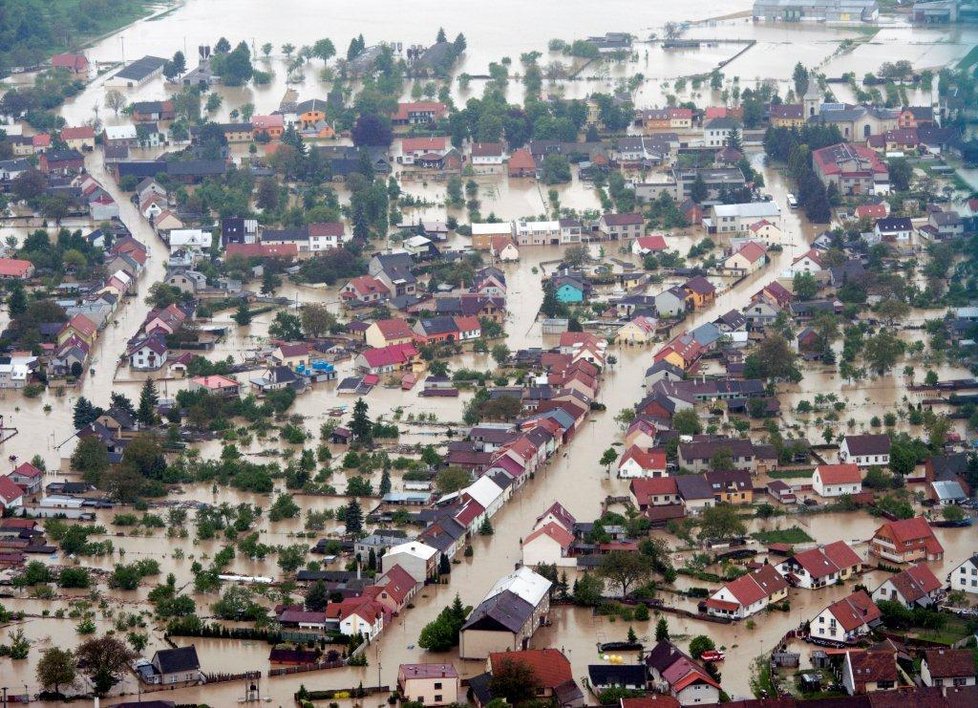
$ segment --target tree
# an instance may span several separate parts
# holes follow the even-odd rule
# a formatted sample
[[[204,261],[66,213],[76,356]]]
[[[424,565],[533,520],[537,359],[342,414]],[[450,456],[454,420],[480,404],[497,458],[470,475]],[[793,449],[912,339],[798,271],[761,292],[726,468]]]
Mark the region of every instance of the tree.
[[[308,335],[315,338],[322,336],[328,333],[336,326],[337,322],[336,318],[328,309],[325,305],[316,303],[304,304],[301,310],[301,321],[303,331]]]
[[[235,313],[233,317],[236,323],[240,326],[247,326],[251,324],[252,320],[252,315],[246,300],[242,299],[239,303]]]
[[[44,651],[37,665],[36,674],[38,682],[45,690],[53,690],[55,694],[59,694],[62,686],[69,687],[75,682],[76,674],[75,657],[71,651],[52,646]]]
[[[493,358],[500,367],[505,364],[509,358],[510,354],[510,350],[506,344],[502,343],[498,343],[492,347],[491,354]]]
[[[349,427],[355,441],[366,446],[372,443],[372,433],[373,425],[368,415],[369,409],[367,402],[362,398],[358,398],[354,406],[353,413]]]
[[[570,164],[567,157],[557,154],[548,154],[544,159],[541,174],[541,178],[544,183],[549,185],[570,182],[572,178]]]
[[[807,69],[799,61],[794,68],[792,77],[793,79],[796,99],[800,100],[804,96],[807,91],[809,80],[809,75]]]
[[[881,329],[877,334],[866,339],[864,344],[863,355],[865,361],[869,368],[880,376],[891,370],[905,350],[905,345],[891,329]]]
[[[494,530],[490,520],[488,516],[486,516],[481,523],[478,530],[479,534],[485,536],[489,536],[494,534]]]
[[[739,517],[736,507],[728,504],[719,504],[703,510],[701,516],[699,536],[704,539],[724,539],[742,535],[747,531],[743,522]]]
[[[909,190],[913,172],[913,168],[906,158],[893,158],[888,161],[888,168],[891,184],[896,191],[905,192]]]
[[[336,50],[332,41],[326,37],[315,42],[312,48],[312,55],[326,62],[336,54]]]
[[[82,428],[92,423],[104,413],[103,409],[95,406],[85,397],[81,396],[76,403],[73,410],[73,424],[76,429]]]
[[[713,651],[716,647],[714,641],[709,637],[705,635],[697,635],[690,641],[689,648],[690,655],[695,659],[700,659],[703,653],[707,651]]]
[[[603,453],[599,461],[602,466],[605,466],[610,473],[610,465],[618,459],[617,451],[613,448],[609,446]]]
[[[84,671],[93,683],[96,695],[103,696],[120,680],[120,676],[127,670],[129,663],[138,656],[116,637],[106,635],[100,638],[92,638],[82,643],[78,648],[76,654],[78,665],[84,667]]]
[[[932,370],[928,369],[925,375],[924,383],[928,386],[933,387],[937,385],[939,378],[936,372]]]
[[[439,472],[436,477],[435,482],[436,487],[441,494],[449,494],[455,492],[468,486],[472,481],[470,473],[466,470],[460,467],[454,466],[449,466]]]
[[[505,699],[508,704],[515,706],[535,700],[542,684],[533,667],[527,663],[512,658],[504,657],[492,668],[492,677],[490,681],[490,690],[493,697]]]
[[[319,580],[314,583],[306,592],[304,600],[306,609],[310,611],[321,612],[325,610],[329,600],[329,591],[323,581]]]
[[[393,132],[390,121],[387,117],[371,113],[362,113],[357,118],[352,131],[353,142],[356,146],[377,147],[389,147],[393,139]]]
[[[344,516],[345,529],[347,534],[354,534],[362,531],[363,525],[363,515],[361,507],[354,497],[346,506]]]
[[[946,521],[955,522],[961,521],[966,517],[965,512],[959,507],[955,505],[945,505],[942,510],[942,516]]]
[[[392,487],[390,471],[387,468],[383,469],[381,478],[378,489],[379,493],[382,497],[391,492]]]
[[[734,464],[732,452],[729,447],[723,447],[716,452],[710,459],[709,464],[712,471],[728,471],[734,469]]]
[[[698,173],[691,187],[690,196],[693,201],[697,203],[701,203],[709,197],[709,191],[707,186],[701,175]]]
[[[694,408],[688,408],[676,412],[673,418],[673,427],[680,435],[694,435],[702,433],[702,426],[698,414]]]
[[[104,100],[107,107],[113,110],[117,117],[120,112],[127,104],[127,99],[121,92],[115,89],[110,89],[106,92]]]
[[[818,283],[813,274],[805,272],[799,272],[794,275],[792,283],[792,289],[795,296],[800,300],[805,301],[813,299],[816,295],[818,291]]]
[[[576,604],[587,607],[596,607],[601,603],[604,590],[604,579],[597,574],[593,574],[586,572],[574,582],[572,593],[573,600]]]
[[[770,333],[761,342],[754,353],[748,356],[745,362],[745,378],[760,378],[772,381],[789,381],[796,382],[801,380],[802,376],[796,365],[797,353],[793,350],[784,336],[778,333]]]
[[[269,327],[269,336],[280,340],[293,341],[302,339],[302,326],[300,317],[296,315],[283,311],[279,311]]]
[[[421,631],[418,642],[419,647],[435,652],[446,652],[459,643],[459,633],[471,609],[462,605],[460,598],[457,594],[452,604],[443,608],[436,619],[426,625]]]
[[[10,293],[8,299],[8,311],[11,319],[15,319],[19,316],[27,312],[27,300],[25,290],[21,282],[15,281],[10,287]]]
[[[670,640],[669,630],[667,620],[663,617],[657,621],[655,636],[657,642],[666,642]]]
[[[643,554],[624,551],[613,551],[602,556],[596,572],[602,577],[620,586],[622,596],[627,596],[629,588],[633,585],[646,579],[650,576],[652,570],[651,559]]]
[[[439,559],[439,567],[438,571],[439,575],[443,576],[451,574],[451,564],[446,553],[441,553]]]
[[[142,425],[149,426],[155,425],[158,420],[156,408],[159,402],[158,392],[152,379],[147,379],[141,390],[139,404],[137,411],[137,418]]]

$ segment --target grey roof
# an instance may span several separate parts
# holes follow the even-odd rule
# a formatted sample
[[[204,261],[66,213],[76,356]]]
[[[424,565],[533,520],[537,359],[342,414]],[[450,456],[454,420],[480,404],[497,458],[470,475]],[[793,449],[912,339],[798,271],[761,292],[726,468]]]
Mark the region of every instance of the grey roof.
[[[157,651],[154,657],[154,662],[164,674],[199,670],[200,665],[195,646],[191,646]]]
[[[882,455],[889,454],[891,446],[891,442],[889,436],[882,434],[868,434],[866,435],[851,435],[845,437],[845,443],[850,454],[859,456],[868,455]]]
[[[514,633],[519,632],[533,614],[533,606],[509,590],[505,590],[485,600],[473,610],[461,631],[468,629],[495,630],[503,629]]]
[[[956,501],[968,498],[961,485],[958,481],[946,480],[944,481],[936,481],[932,482],[932,487],[939,501]]]
[[[692,500],[713,499],[715,495],[711,485],[703,475],[682,475],[676,477],[676,482],[679,493],[682,498],[687,501]]]
[[[167,60],[163,58],[147,55],[135,61],[117,73],[115,77],[137,81],[141,81],[156,71],[162,68]]]
[[[588,666],[588,672],[591,684],[596,687],[613,686],[644,686],[647,680],[646,667],[639,664],[629,665],[593,664]]]

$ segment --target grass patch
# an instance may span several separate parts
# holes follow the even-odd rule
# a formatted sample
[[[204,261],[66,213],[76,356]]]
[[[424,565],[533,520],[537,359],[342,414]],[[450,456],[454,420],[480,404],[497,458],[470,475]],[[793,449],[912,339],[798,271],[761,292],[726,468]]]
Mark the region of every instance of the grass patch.
[[[807,532],[796,526],[789,527],[791,528],[756,532],[751,534],[751,536],[762,543],[778,543],[795,544],[811,542],[814,540]]]
[[[785,479],[810,478],[813,472],[814,468],[806,468],[804,469],[778,469],[767,472],[767,476],[773,479]]]

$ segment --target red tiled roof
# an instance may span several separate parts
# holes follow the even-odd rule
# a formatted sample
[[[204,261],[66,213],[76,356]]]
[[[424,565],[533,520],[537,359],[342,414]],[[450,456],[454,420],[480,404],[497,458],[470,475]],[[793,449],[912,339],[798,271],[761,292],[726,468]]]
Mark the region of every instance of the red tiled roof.
[[[7,476],[2,476],[0,479],[0,503],[6,505],[11,503],[23,496],[23,490]]]
[[[326,236],[337,237],[343,237],[345,230],[343,223],[338,221],[332,221],[328,222],[324,222],[310,223],[307,227],[309,237],[322,237]]]
[[[853,463],[844,463],[842,464],[825,464],[817,466],[816,471],[821,479],[823,484],[854,484],[861,483],[861,474],[858,466]]]
[[[972,650],[966,648],[956,649],[942,649],[925,649],[924,654],[924,659],[927,663],[929,672],[933,678],[954,678],[975,677],[976,672]]]
[[[361,353],[370,368],[374,368],[393,365],[398,365],[406,363],[418,355],[417,349],[410,343],[403,343],[380,348],[370,348]]]
[[[409,339],[414,339],[414,333],[406,320],[398,318],[393,319],[384,319],[378,320],[374,323],[377,327],[385,340],[408,338]]]
[[[537,167],[530,151],[525,148],[520,148],[512,153],[509,160],[509,169],[512,170],[516,169],[533,170]]]
[[[383,282],[369,275],[364,275],[352,279],[348,285],[352,286],[355,291],[362,295],[369,295],[375,293],[389,293],[389,290]]]
[[[399,604],[403,604],[412,591],[417,586],[417,582],[400,564],[396,564],[385,572],[381,579],[384,590]]]
[[[86,337],[91,337],[97,332],[97,326],[92,321],[82,314],[77,314],[71,318],[66,326],[72,328],[80,334]]]
[[[209,390],[215,390],[230,387],[238,387],[239,385],[236,380],[220,375],[210,375],[206,376],[196,376],[190,380]]]
[[[559,650],[553,648],[533,649],[509,652],[489,652],[490,671],[498,670],[506,662],[513,661],[530,667],[542,687],[551,689],[573,678],[569,660]]]
[[[0,277],[14,277],[23,278],[32,266],[31,261],[20,259],[0,258]]]
[[[447,108],[444,103],[436,102],[406,102],[404,103],[399,103],[397,110],[392,117],[395,120],[405,121],[409,119],[411,113],[433,113],[436,119],[444,116],[447,112]]]
[[[568,548],[573,544],[574,537],[568,530],[553,522],[548,523],[537,529],[530,534],[524,539],[523,544],[525,546],[533,540],[541,536],[545,535],[553,539],[563,548]]]
[[[645,450],[635,445],[631,445],[623,454],[618,466],[620,467],[629,460],[634,460],[644,470],[660,470],[664,471],[666,468],[666,454],[664,450],[650,449],[652,450]]]
[[[95,135],[94,130],[91,126],[81,126],[77,127],[66,127],[61,129],[60,134],[62,140],[83,139],[94,139]]]
[[[659,234],[652,234],[654,235],[645,236],[637,238],[636,240],[639,246],[643,249],[654,251],[661,251],[667,249],[667,245],[663,236]]]
[[[401,148],[403,153],[424,152],[438,151],[446,149],[448,138],[445,136],[436,136],[432,137],[402,138]]]
[[[827,608],[836,619],[846,632],[850,632],[865,624],[875,621],[881,617],[880,611],[867,593],[863,590],[859,590],[844,598],[832,604]]]

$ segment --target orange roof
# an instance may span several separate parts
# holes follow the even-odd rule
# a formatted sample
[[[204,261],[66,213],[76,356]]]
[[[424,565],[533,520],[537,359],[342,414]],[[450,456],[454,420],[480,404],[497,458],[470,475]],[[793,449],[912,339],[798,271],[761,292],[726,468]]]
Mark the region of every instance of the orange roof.
[[[0,258],[0,277],[25,277],[27,273],[33,265],[31,261],[20,259]]]
[[[545,535],[551,538],[559,544],[564,549],[568,548],[573,544],[574,537],[568,530],[553,522],[549,522],[528,535],[523,542],[524,546],[539,537]]]
[[[542,687],[552,689],[565,682],[573,679],[570,662],[559,650],[552,648],[506,652],[490,652],[489,656],[490,670],[498,670],[505,662],[512,661],[528,666],[532,669]]]
[[[230,387],[235,387],[239,386],[237,381],[228,377],[220,375],[210,375],[206,376],[195,376],[192,381],[207,389],[212,390]]]
[[[849,632],[865,624],[879,619],[881,615],[880,611],[867,593],[863,590],[859,590],[844,598],[830,605],[827,609],[837,620],[845,631]]]
[[[747,259],[751,263],[753,263],[764,257],[765,251],[764,247],[753,241],[749,241],[741,247],[738,253]]]
[[[853,463],[845,463],[841,464],[827,464],[819,465],[816,470],[823,484],[857,484],[861,482],[861,474],[858,466]]]
[[[509,160],[509,169],[521,169],[532,170],[536,168],[536,163],[529,150],[525,148],[520,148],[512,153]]]
[[[444,150],[447,145],[447,136],[436,136],[434,137],[426,137],[406,138],[402,139],[402,153],[420,152],[426,152]]]
[[[655,450],[657,449],[644,450],[636,445],[632,445],[625,451],[619,463],[619,467],[629,460],[633,460],[640,466],[642,470],[666,470],[666,454],[664,450]]]
[[[95,135],[94,130],[91,126],[81,126],[79,127],[66,127],[61,129],[60,134],[61,138],[66,141],[72,139],[94,139]]]
[[[82,314],[77,314],[70,319],[67,326],[73,329],[84,337],[91,337],[97,332],[97,326],[92,321]]]

